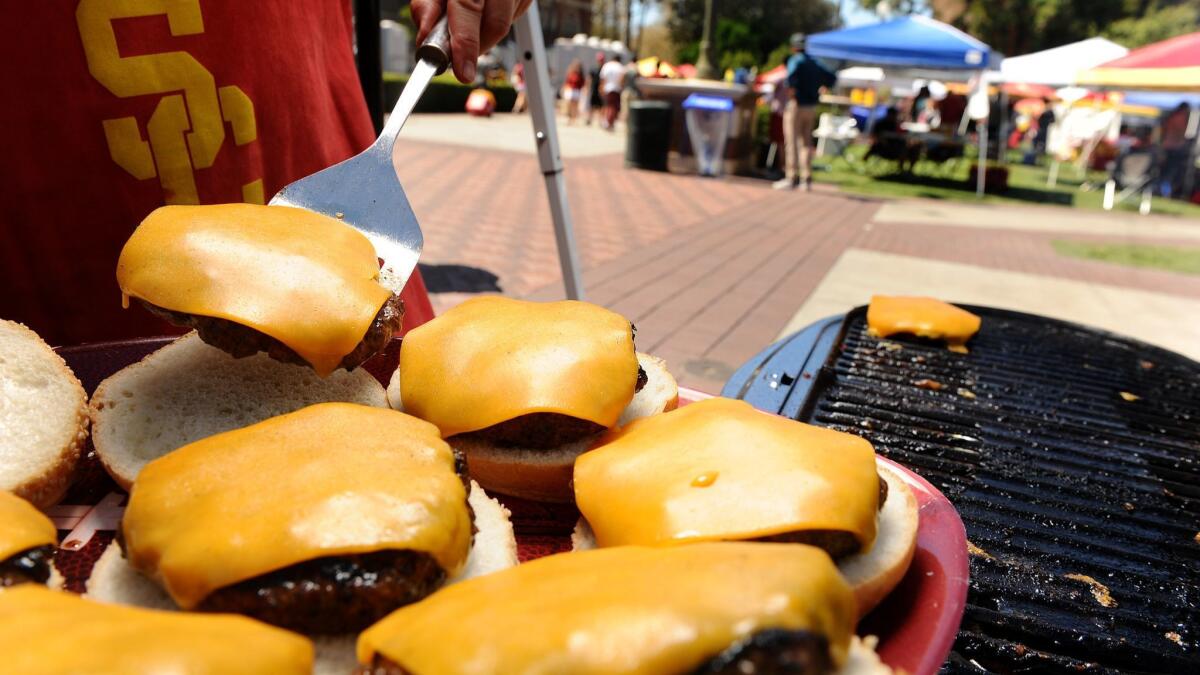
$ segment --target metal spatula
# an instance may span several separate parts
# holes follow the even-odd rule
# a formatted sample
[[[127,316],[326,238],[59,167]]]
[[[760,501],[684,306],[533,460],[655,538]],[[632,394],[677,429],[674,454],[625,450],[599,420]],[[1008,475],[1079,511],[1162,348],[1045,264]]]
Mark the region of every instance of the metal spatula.
[[[398,294],[412,274],[423,246],[423,238],[419,225],[400,184],[393,165],[393,150],[397,136],[433,77],[445,70],[449,62],[449,39],[447,20],[444,15],[417,51],[418,61],[381,134],[374,144],[356,156],[287,185],[270,200],[270,204],[299,207],[337,218],[359,230],[371,240],[382,263],[380,282]]]

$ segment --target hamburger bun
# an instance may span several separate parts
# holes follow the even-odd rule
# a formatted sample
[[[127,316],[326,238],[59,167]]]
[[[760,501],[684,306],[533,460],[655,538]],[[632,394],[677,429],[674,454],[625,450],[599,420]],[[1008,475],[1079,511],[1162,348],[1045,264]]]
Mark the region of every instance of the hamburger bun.
[[[30,329],[16,322],[0,320],[0,431],[0,490],[9,491],[43,509],[59,502],[72,482],[88,432],[87,397],[82,385],[61,357]]]
[[[361,369],[350,372],[337,371],[322,379],[309,367],[282,363],[261,353],[238,359],[204,342],[193,331],[105,379],[95,391],[90,406],[95,450],[104,467],[119,485],[128,490],[141,469],[151,461],[189,443],[220,433],[252,424],[317,403],[337,401],[387,407],[384,389],[372,375]]]
[[[570,503],[574,501],[571,480],[575,458],[592,447],[602,434],[598,434],[548,450],[505,446],[501,447],[478,438],[450,437],[447,442],[466,457],[469,472],[473,479],[494,492],[539,501]],[[637,352],[638,363],[647,374],[647,382],[623,411],[616,426],[624,425],[633,420],[672,410],[678,406],[678,387],[663,359]],[[388,403],[396,410],[404,411],[400,390],[400,373],[398,369],[392,376],[387,391]]]
[[[517,547],[508,510],[472,481],[468,499],[477,529],[466,564],[460,573],[445,583],[451,584],[518,565]],[[102,602],[176,611],[177,606],[158,583],[142,575],[126,561],[119,546],[113,544],[108,547],[96,562],[86,584],[85,597]],[[340,675],[351,672],[356,664],[354,636],[315,636],[316,656],[314,674],[336,673]]]

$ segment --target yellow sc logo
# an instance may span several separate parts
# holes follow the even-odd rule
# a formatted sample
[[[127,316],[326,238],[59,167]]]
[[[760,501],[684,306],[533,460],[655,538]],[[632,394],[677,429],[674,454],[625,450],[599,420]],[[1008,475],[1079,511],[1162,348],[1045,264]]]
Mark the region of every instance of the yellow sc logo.
[[[230,123],[236,145],[241,146],[257,139],[253,102],[236,86],[217,87],[213,75],[189,53],[182,51],[121,57],[112,21],[124,18],[166,15],[171,35],[191,35],[205,32],[198,0],[81,0],[75,13],[90,73],[109,91],[121,98],[158,94],[163,94],[145,126],[149,140],[144,141],[135,116],[106,119],[102,123],[111,158],[135,179],[144,180],[158,176],[167,205],[200,203],[193,171],[210,168],[226,136],[224,122]],[[243,202],[265,203],[261,178],[241,186]]]

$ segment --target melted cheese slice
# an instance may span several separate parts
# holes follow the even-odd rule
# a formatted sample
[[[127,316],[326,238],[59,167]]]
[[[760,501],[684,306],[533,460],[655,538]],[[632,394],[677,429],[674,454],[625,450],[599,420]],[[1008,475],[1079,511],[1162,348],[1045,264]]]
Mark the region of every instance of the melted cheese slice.
[[[407,672],[423,674],[568,673],[583,675],[687,673],[739,640],[766,629],[806,630],[828,638],[834,662],[843,663],[856,616],[851,592],[824,551],[804,545],[722,543],[669,548],[624,547],[554,555],[451,586],[418,603],[397,610],[359,636],[358,659],[368,665],[377,653],[402,666]]]
[[[595,305],[576,301],[538,303],[493,296],[471,299],[408,333],[401,344],[400,365],[401,396],[405,410],[438,426],[445,437],[482,429],[529,413],[559,413],[611,427],[634,396],[638,366],[631,326],[625,317]]]
[[[32,548],[48,545],[55,545],[57,541],[57,530],[52,521],[26,501],[8,492],[0,491],[0,562]]]
[[[573,474],[577,505],[593,530],[599,546],[658,545],[709,540],[742,540],[798,531],[819,530],[847,531],[855,536],[865,553],[875,540],[879,488],[873,449],[869,442],[856,436],[817,427],[760,412],[744,402],[714,397],[671,412],[638,420],[607,435],[602,446],[577,458]]]
[[[57,675],[63,673],[86,673],[90,675],[157,675],[167,673],[206,675],[310,674],[314,657],[312,644],[305,638],[243,617],[231,615],[201,615],[151,610],[98,603],[70,594],[28,584],[0,592],[0,652],[5,672],[29,675]]]
[[[128,560],[136,568],[159,581],[179,606],[190,610],[214,590],[301,562],[322,557],[385,550],[412,550],[428,553],[452,576],[465,562],[472,535],[464,485],[454,469],[454,454],[432,425],[396,411],[345,403],[317,405],[192,443],[148,464],[135,480],[122,524]]]
[[[978,331],[981,324],[980,317],[955,306],[933,298],[923,297],[873,296],[868,307],[867,317],[869,333],[880,338],[900,333],[911,334],[920,337],[945,340],[952,351],[966,353],[965,343]]]
[[[155,210],[143,221],[121,251],[116,276],[124,297],[135,297],[173,311],[230,320],[274,337],[308,361],[319,374],[328,376],[362,339],[390,292],[378,282],[379,266],[373,245],[360,231],[331,218],[299,208],[242,204],[196,206],[167,206]]]

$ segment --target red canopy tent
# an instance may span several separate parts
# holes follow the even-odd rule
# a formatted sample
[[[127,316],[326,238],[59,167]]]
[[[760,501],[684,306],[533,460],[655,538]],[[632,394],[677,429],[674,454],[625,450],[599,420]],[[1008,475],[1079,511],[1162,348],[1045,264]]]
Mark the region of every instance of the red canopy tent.
[[[1200,91],[1200,31],[1156,43],[1137,49],[1122,57],[1080,74],[1078,84],[1082,86],[1100,86],[1136,90]]]

